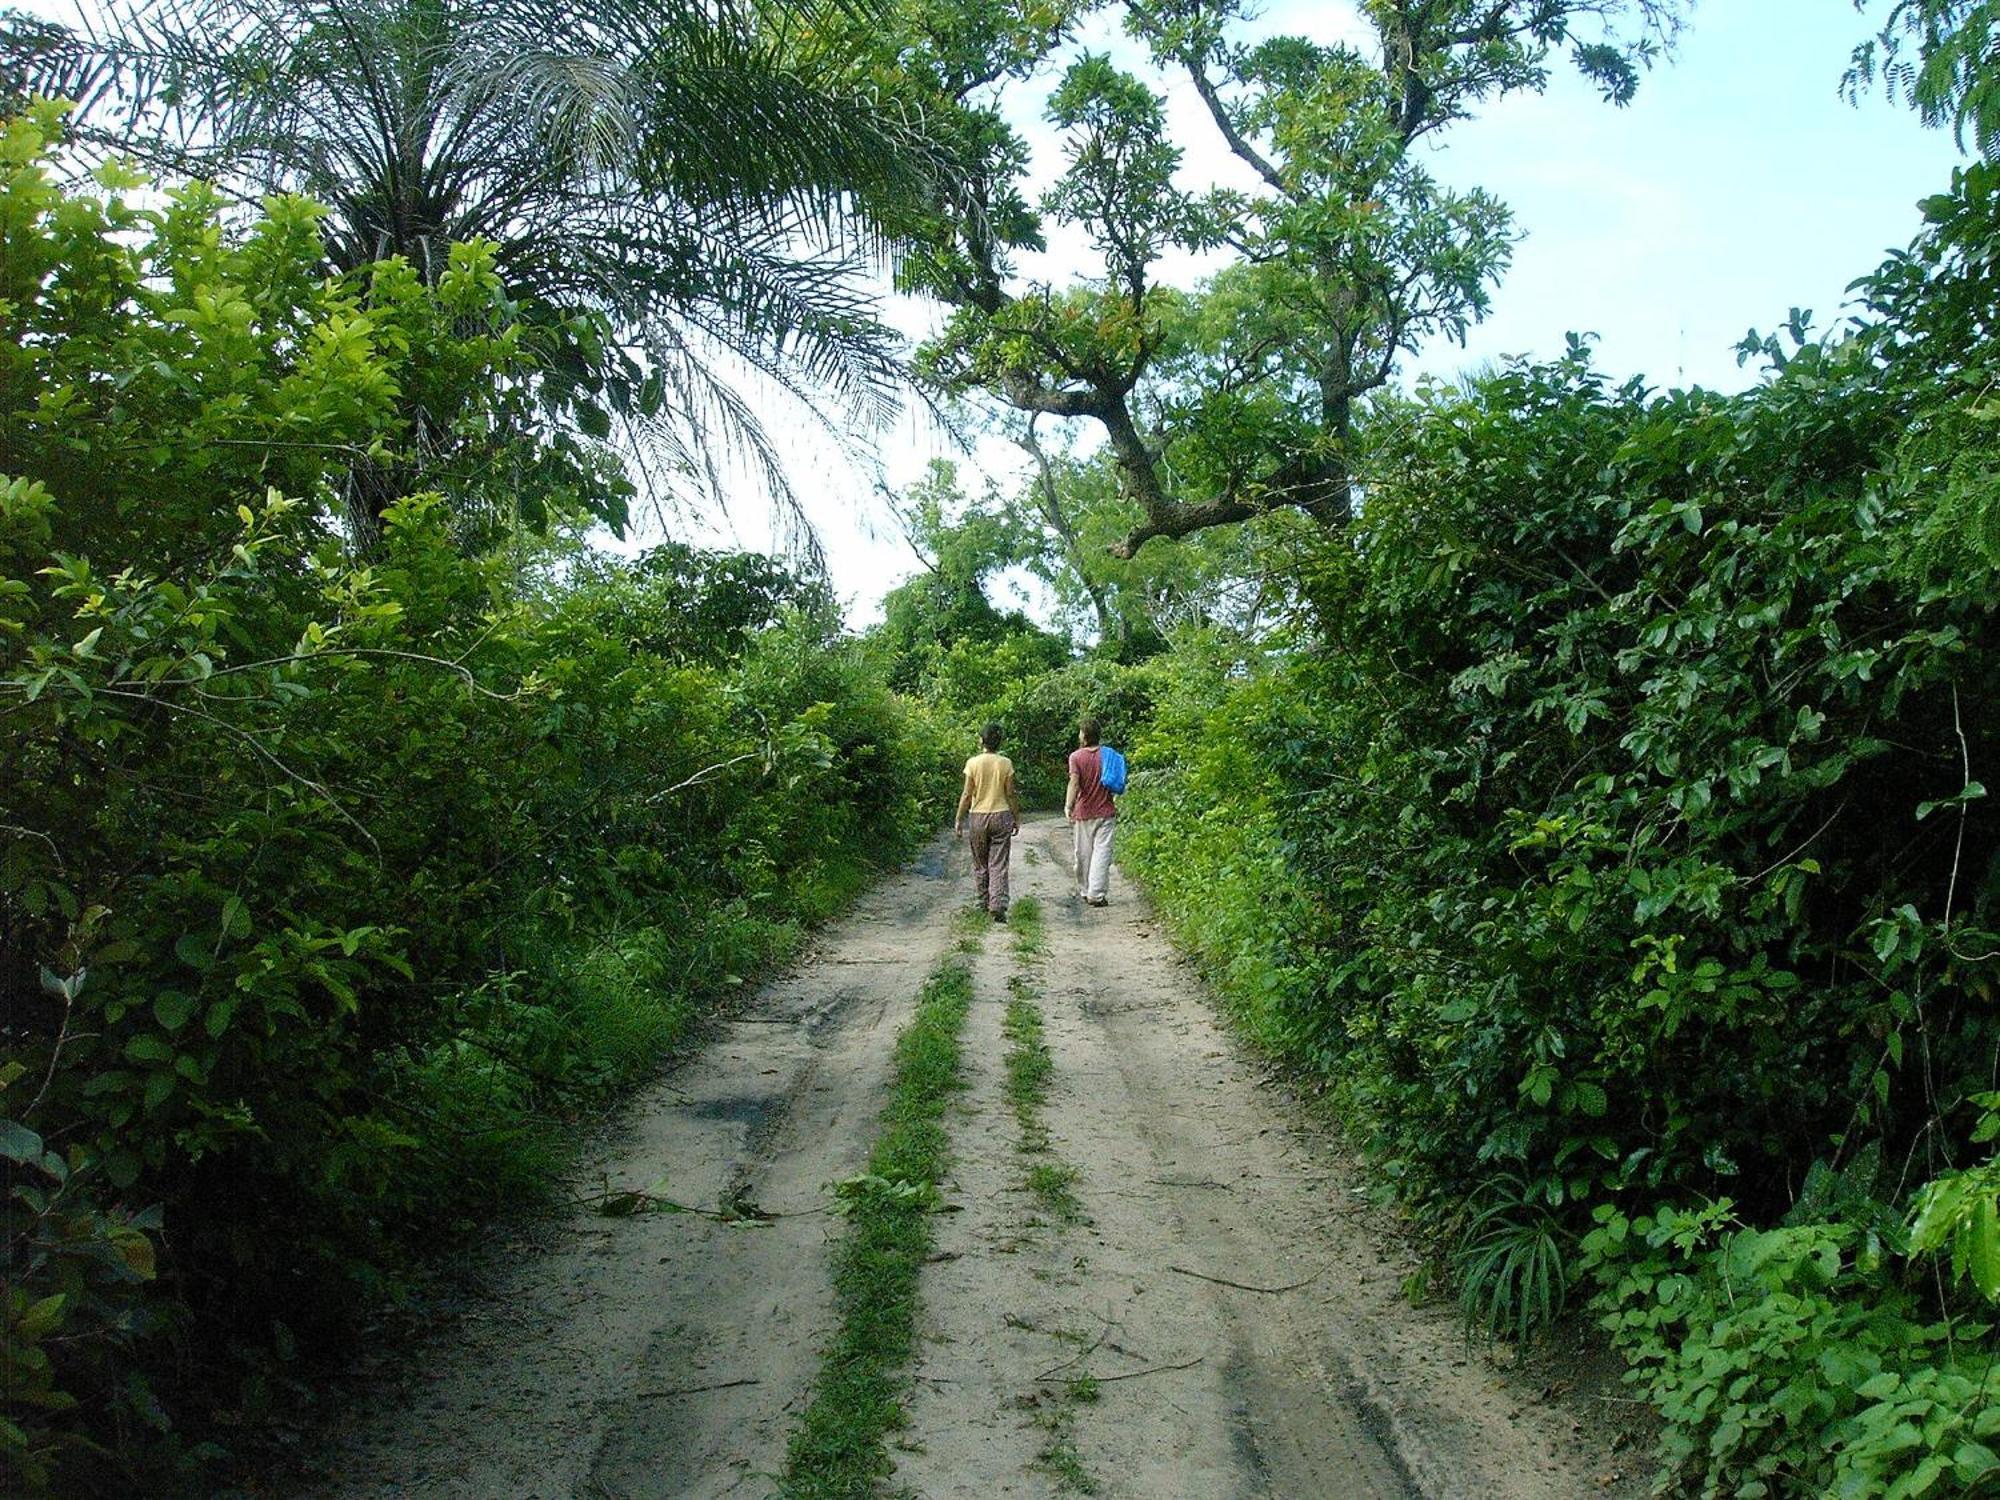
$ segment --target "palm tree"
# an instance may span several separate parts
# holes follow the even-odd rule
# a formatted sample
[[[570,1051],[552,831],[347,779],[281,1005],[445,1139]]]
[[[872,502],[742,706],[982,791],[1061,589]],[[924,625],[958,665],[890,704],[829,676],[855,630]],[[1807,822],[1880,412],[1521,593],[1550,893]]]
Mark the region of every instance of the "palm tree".
[[[399,255],[429,279],[443,271],[448,244],[480,236],[497,244],[502,277],[543,333],[542,395],[563,441],[588,450],[621,429],[657,499],[717,491],[723,461],[742,458],[797,513],[778,453],[746,390],[786,392],[837,429],[880,417],[899,379],[893,337],[876,316],[867,274],[897,203],[924,192],[934,165],[916,129],[824,48],[823,38],[860,29],[804,0],[111,0],[66,26],[0,13],[0,89],[77,99],[79,140],[175,177],[202,177],[247,200],[281,189],[327,204],[323,241],[336,272]],[[363,531],[392,482],[363,483],[355,523]],[[438,427],[442,414],[413,412],[413,428]]]

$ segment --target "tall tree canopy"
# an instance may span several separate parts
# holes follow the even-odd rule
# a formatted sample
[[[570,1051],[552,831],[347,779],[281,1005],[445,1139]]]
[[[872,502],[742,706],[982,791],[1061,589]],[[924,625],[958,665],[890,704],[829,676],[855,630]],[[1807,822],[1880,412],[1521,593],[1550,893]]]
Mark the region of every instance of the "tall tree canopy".
[[[504,285],[540,333],[543,394],[572,447],[586,451],[624,423],[661,483],[715,486],[718,454],[747,455],[776,489],[785,487],[778,453],[733,373],[747,369],[845,419],[879,406],[897,383],[896,340],[875,316],[868,260],[884,244],[883,219],[899,196],[929,189],[933,156],[892,98],[825,43],[829,14],[817,0],[605,0],[585,6],[526,0],[120,0],[65,27],[16,15],[0,19],[5,91],[59,95],[79,101],[78,138],[175,178],[206,178],[247,199],[283,189],[324,202],[323,238],[330,267],[342,271],[401,256],[429,283],[443,273],[453,241],[492,240]],[[361,486],[386,498],[410,488],[404,475]],[[450,413],[412,411],[418,431],[448,427]],[[623,519],[616,485],[598,494],[606,519]],[[839,12],[848,28],[865,19],[858,4]]]
[[[1074,34],[1078,6],[929,14],[919,5],[894,44],[960,112],[962,140],[977,147],[965,181],[938,202],[905,279],[956,309],[946,329],[920,353],[923,371],[953,392],[985,392],[1024,413],[1088,419],[1100,430],[1141,519],[1112,549],[1127,557],[1153,537],[1177,537],[1288,506],[1337,523],[1352,507],[1354,432],[1362,401],[1388,381],[1398,358],[1432,336],[1464,336],[1508,262],[1512,233],[1506,208],[1485,191],[1447,188],[1427,168],[1417,145],[1500,96],[1543,87],[1561,53],[1619,104],[1679,27],[1680,0],[1364,0],[1359,9],[1375,40],[1371,51],[1289,35],[1248,43],[1244,0],[1128,0],[1123,24],[1160,68],[1187,76],[1241,173],[1241,184],[1191,187],[1160,96],[1145,80],[1090,52],[1069,63],[1048,98],[1047,117],[1062,133],[1065,163],[1050,187],[1031,200],[1029,151],[998,115],[989,84],[1029,73]],[[1016,253],[1041,247],[1046,226],[1080,230],[1097,258],[1091,274],[1059,287],[1020,276]],[[1223,254],[1227,264],[1193,293],[1167,284],[1161,262],[1183,252]]]

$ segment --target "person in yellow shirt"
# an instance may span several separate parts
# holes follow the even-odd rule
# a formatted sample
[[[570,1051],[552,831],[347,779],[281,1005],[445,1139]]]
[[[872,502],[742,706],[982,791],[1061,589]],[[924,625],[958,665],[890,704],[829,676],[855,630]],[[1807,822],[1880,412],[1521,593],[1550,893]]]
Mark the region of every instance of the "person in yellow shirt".
[[[997,722],[989,722],[980,733],[983,750],[965,763],[963,788],[954,818],[953,835],[959,835],[969,816],[970,844],[977,901],[998,922],[1005,922],[1009,899],[1009,857],[1012,838],[1019,828],[1020,811],[1012,760],[998,753],[1003,731]]]

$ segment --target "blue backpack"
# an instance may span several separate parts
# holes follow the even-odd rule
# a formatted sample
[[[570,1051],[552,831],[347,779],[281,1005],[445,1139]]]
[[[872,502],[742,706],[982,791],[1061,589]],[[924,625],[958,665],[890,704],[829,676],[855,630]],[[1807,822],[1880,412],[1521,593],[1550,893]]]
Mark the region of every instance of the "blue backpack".
[[[1125,758],[1115,749],[1107,745],[1100,745],[1100,779],[1105,790],[1115,795],[1122,795],[1127,785],[1127,764]]]

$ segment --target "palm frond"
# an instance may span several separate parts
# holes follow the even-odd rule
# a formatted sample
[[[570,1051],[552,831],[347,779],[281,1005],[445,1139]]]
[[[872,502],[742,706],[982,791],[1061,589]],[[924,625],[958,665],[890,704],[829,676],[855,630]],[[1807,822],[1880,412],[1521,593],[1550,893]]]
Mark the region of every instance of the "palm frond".
[[[479,236],[496,242],[511,294],[525,301],[602,313],[646,350],[680,410],[649,422],[640,469],[713,485],[736,457],[787,507],[797,508],[752,400],[696,373],[696,359],[713,360],[835,424],[884,420],[902,385],[895,337],[877,317],[871,263],[894,253],[876,205],[933,193],[936,168],[917,123],[842,78],[836,60],[806,60],[795,39],[829,17],[869,14],[878,0],[612,0],[585,7],[553,0],[109,0],[67,28],[44,27],[5,52],[8,78],[87,91],[86,137],[106,150],[137,155],[159,174],[206,176],[245,198],[276,189],[301,192],[329,205],[324,231],[330,263],[348,269],[399,254],[426,276],[438,274],[450,243]]]

